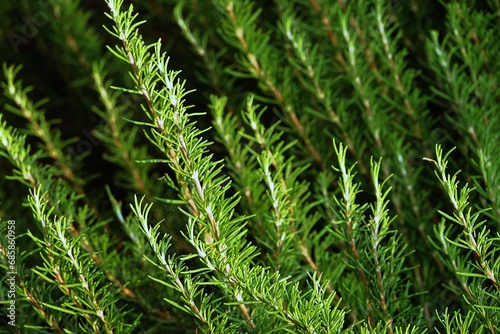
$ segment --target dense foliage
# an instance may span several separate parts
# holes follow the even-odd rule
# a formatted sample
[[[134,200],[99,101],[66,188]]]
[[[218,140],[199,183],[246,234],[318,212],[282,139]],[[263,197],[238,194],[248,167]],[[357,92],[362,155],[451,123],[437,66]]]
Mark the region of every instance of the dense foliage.
[[[1,331],[21,333],[161,333],[165,332],[208,333],[500,333],[500,238],[500,94],[497,89],[500,72],[500,1],[436,1],[216,0],[94,1],[63,0],[1,1],[0,50],[3,72],[0,123],[0,275]]]

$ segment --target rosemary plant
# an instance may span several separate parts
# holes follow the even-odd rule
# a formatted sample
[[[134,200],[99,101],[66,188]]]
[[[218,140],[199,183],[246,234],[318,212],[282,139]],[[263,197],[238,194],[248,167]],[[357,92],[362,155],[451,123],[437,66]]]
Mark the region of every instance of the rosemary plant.
[[[2,56],[2,112],[0,116],[0,202],[1,332],[36,333],[500,333],[500,162],[499,63],[500,3],[496,1],[409,1],[239,0],[77,1],[79,0],[3,1],[1,5],[0,49]]]

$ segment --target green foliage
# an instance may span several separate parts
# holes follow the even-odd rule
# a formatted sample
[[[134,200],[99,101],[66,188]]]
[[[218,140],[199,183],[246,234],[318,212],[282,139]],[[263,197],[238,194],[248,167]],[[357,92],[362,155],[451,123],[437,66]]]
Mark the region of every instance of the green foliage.
[[[0,124],[0,203],[1,331],[75,333],[341,333],[500,333],[500,177],[500,126],[498,76],[500,4],[496,1],[363,1],[281,0],[273,1],[192,0],[137,2],[110,0],[91,2],[47,0],[36,3],[3,1],[0,11],[7,18],[0,25],[3,79]]]

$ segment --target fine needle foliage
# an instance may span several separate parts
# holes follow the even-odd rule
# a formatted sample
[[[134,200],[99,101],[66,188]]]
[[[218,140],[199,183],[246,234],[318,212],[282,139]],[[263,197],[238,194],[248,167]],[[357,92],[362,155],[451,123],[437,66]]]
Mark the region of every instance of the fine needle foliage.
[[[0,282],[1,333],[500,333],[500,122],[498,82],[500,75],[500,1],[418,1],[228,0],[88,1],[69,0],[13,1],[1,2],[0,51],[2,64],[0,130]]]

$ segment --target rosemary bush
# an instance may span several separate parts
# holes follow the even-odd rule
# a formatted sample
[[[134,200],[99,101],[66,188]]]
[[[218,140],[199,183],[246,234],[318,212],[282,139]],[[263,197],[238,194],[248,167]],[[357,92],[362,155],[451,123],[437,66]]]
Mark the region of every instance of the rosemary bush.
[[[500,75],[500,1],[433,1],[216,0],[98,1],[1,1],[2,111],[0,118],[1,187],[0,200],[1,331],[20,333],[340,333],[500,333],[500,236],[500,124],[498,82]]]

